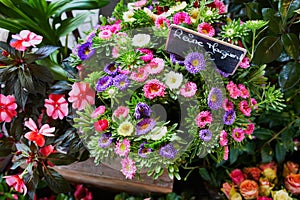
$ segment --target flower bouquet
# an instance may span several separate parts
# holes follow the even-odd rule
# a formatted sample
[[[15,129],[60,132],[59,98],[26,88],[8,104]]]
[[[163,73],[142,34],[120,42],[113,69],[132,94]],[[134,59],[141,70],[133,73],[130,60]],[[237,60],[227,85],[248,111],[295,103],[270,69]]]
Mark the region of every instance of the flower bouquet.
[[[235,169],[230,172],[230,176],[231,182],[227,182],[223,183],[222,190],[228,199],[248,199],[271,200],[289,200],[296,199],[300,193],[299,180],[299,164],[289,161],[283,164],[283,168],[280,172],[278,169],[280,166],[273,162],[262,164],[256,167],[246,167],[242,169]]]
[[[156,178],[163,174],[166,167],[171,178],[175,177],[179,179],[179,166],[196,157],[204,157],[208,154],[214,153],[218,161],[227,160],[230,146],[241,147],[253,138],[252,134],[255,126],[252,121],[259,108],[265,107],[267,103],[275,108],[283,106],[280,102],[282,95],[279,91],[275,91],[275,97],[272,101],[266,96],[259,95],[263,91],[269,91],[264,74],[264,66],[250,65],[253,54],[253,47],[248,47],[249,43],[254,44],[256,32],[268,23],[261,21],[250,21],[232,20],[225,18],[226,6],[220,0],[210,1],[193,1],[189,3],[182,1],[153,1],[141,0],[125,4],[123,0],[117,5],[111,18],[101,17],[101,24],[89,31],[87,37],[75,48],[71,58],[74,65],[79,71],[80,81],[73,84],[69,99],[73,104],[73,108],[78,109],[74,126],[79,129],[79,134],[85,143],[96,163],[104,162],[120,170],[127,178],[132,179],[136,173],[146,173]],[[222,64],[217,66],[212,56],[213,52],[203,48],[199,42],[182,37],[182,40],[189,43],[188,49],[181,43],[171,42],[172,46],[176,48],[176,54],[173,50],[167,51],[170,37],[169,29],[175,28],[189,31],[189,39],[201,35],[206,38],[220,41],[229,46],[234,45],[245,48],[246,57],[240,56],[236,66],[228,66],[234,69],[230,74]],[[234,55],[216,48],[215,51],[225,57]],[[259,97],[259,101],[254,98]]]

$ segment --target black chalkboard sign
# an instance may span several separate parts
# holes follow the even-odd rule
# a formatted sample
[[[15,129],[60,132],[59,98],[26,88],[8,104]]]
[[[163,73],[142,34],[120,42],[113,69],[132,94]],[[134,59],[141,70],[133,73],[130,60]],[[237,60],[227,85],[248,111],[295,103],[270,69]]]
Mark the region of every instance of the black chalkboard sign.
[[[183,58],[185,57],[184,52],[188,52],[191,49],[204,49],[219,69],[224,72],[232,75],[244,57],[246,53],[246,49],[230,44],[225,42],[191,30],[183,27],[172,24],[170,27],[169,34],[166,45],[166,51],[174,54]]]

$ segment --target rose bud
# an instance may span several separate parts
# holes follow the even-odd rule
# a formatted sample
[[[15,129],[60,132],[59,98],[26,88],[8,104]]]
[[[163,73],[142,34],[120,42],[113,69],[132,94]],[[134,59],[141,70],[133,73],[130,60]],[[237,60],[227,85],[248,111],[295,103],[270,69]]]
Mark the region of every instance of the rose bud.
[[[255,181],[251,180],[247,180],[249,179],[245,180],[241,183],[239,187],[240,187],[240,192],[244,198],[245,199],[247,200],[252,199],[257,199],[259,192],[258,184]]]
[[[287,176],[285,180],[285,187],[293,194],[300,194],[300,174],[291,174]]]

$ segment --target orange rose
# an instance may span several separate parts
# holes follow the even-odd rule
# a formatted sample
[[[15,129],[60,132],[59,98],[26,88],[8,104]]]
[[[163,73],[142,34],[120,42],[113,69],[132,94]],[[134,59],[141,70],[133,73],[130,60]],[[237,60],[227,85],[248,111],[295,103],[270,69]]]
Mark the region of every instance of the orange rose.
[[[256,181],[258,181],[261,174],[261,170],[257,167],[246,167],[248,168],[244,168],[243,171],[246,175],[248,179],[252,179]]]
[[[289,161],[288,162],[284,164],[283,172],[283,176],[285,177],[292,173],[295,174],[297,174],[299,169],[299,165],[296,163]]]
[[[255,181],[251,180],[247,180],[249,179],[245,180],[240,184],[240,192],[244,198],[245,199],[247,200],[252,199],[256,199],[258,196],[258,185]]]
[[[285,187],[293,194],[300,194],[300,174],[291,174],[287,176],[285,180]]]

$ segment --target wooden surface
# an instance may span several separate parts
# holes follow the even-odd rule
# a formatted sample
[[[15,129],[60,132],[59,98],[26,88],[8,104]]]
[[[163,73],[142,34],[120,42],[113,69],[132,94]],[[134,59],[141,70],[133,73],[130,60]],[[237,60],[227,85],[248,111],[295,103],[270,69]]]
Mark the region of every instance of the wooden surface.
[[[141,180],[135,179],[131,180],[125,179],[124,175],[118,170],[114,169],[102,164],[95,166],[95,165],[92,159],[88,159],[87,161],[76,163],[66,166],[56,166],[55,169],[57,171],[65,178],[70,181],[82,183],[89,184],[96,187],[112,189],[112,190],[124,192],[145,193],[149,192],[158,193],[167,193],[172,192],[173,184],[173,180],[170,179],[167,173],[164,173],[158,180],[153,180],[152,177],[148,177],[147,174],[141,174]]]

